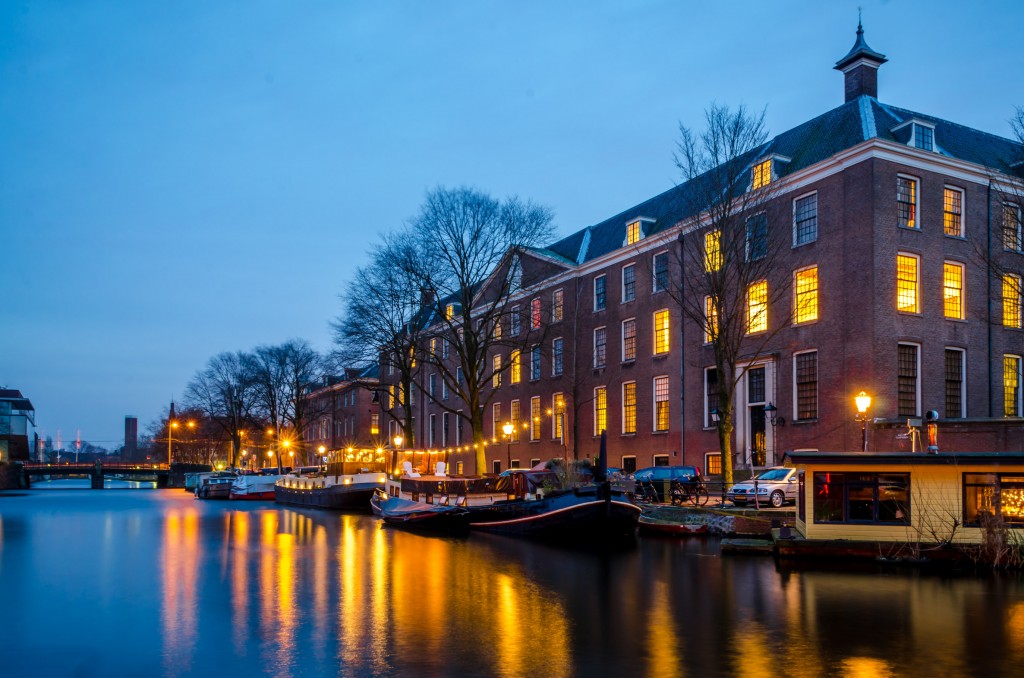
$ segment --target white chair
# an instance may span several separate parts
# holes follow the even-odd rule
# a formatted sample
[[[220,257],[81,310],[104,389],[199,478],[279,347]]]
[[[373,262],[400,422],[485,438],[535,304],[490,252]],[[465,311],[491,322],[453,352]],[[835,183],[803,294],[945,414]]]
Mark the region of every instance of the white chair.
[[[419,473],[413,470],[412,463],[411,461],[406,461],[402,463],[403,474],[408,477],[413,478],[421,477]]]
[[[435,476],[446,477],[446,464],[442,461],[438,461],[436,464]]]

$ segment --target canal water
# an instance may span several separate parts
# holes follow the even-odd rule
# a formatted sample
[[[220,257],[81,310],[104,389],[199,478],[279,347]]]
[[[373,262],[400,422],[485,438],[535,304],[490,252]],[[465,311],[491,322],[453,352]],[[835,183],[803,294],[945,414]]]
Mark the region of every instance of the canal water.
[[[1022,675],[1024,664],[1024,584],[1016,577],[944,577],[918,573],[782,570],[768,557],[720,557],[717,540],[638,539],[634,546],[610,552],[585,551],[490,535],[450,538],[425,537],[385,527],[371,516],[286,508],[267,502],[198,501],[180,490],[77,490],[54,488],[0,494],[0,675],[7,676],[591,676],[973,676]]]

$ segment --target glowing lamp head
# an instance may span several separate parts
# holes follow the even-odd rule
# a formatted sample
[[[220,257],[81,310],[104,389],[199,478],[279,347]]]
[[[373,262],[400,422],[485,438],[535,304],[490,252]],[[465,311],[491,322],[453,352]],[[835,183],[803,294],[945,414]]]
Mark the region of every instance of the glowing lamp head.
[[[397,447],[401,447],[403,441],[403,437],[400,435],[396,435],[393,439],[394,446],[397,448]]]
[[[863,391],[862,391],[855,397],[855,401],[858,413],[864,415],[871,405],[872,398]]]
[[[514,425],[510,422],[506,422],[502,428],[504,435],[511,436],[514,430]]]
[[[321,445],[317,448],[319,452],[322,456],[326,450],[325,446]]]

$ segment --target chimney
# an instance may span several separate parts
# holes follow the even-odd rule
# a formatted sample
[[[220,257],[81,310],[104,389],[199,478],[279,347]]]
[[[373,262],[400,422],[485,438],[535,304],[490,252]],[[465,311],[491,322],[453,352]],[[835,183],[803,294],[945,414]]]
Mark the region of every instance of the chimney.
[[[837,62],[834,68],[843,72],[845,77],[844,86],[846,103],[864,95],[876,98],[878,94],[877,79],[878,68],[888,60],[883,54],[876,52],[869,47],[864,39],[864,32],[859,19],[855,44],[847,55]]]

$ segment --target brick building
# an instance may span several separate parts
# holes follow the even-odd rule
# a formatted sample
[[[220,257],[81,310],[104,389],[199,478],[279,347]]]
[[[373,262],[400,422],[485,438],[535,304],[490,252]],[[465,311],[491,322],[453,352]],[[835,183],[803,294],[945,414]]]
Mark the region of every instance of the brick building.
[[[303,433],[304,448],[312,452],[324,447],[326,452],[335,452],[348,448],[377,448],[385,442],[380,433],[380,421],[381,413],[376,402],[378,366],[374,365],[363,369],[351,369],[341,376],[326,376],[321,384],[308,388],[305,397],[309,402],[312,421]]]
[[[778,294],[764,294],[734,401],[736,464],[762,466],[778,464],[784,450],[856,450],[862,447],[862,423],[855,420],[854,395],[863,391],[874,397],[866,422],[869,449],[899,449],[918,444],[907,428],[934,410],[939,414],[939,446],[944,450],[1024,451],[1021,384],[1024,337],[1020,280],[1024,263],[1024,239],[1021,232],[1022,150],[1019,143],[879,101],[877,73],[888,59],[868,46],[859,25],[855,45],[834,67],[844,75],[844,104],[776,136],[745,158],[751,188],[772,183],[771,203],[764,206],[764,232],[785,241],[775,261]],[[656,464],[694,464],[713,474],[719,470],[714,359],[702,326],[687,317],[668,288],[681,277],[683,242],[708,235],[685,208],[692,183],[686,183],[541,249],[517,249],[502,265],[520,267],[523,287],[504,332],[542,320],[545,331],[536,349],[496,351],[495,366],[519,363],[493,381],[495,392],[484,413],[489,472],[563,455],[596,456],[600,431],[607,430],[610,464],[629,469]],[[446,452],[453,461],[472,461],[467,417],[437,404],[445,392],[426,360],[415,379],[423,398],[409,397],[420,447]],[[384,415],[405,403],[381,372],[391,396],[381,404]],[[515,425],[510,441],[501,430],[505,421]],[[748,314],[758,293],[748,293]]]

